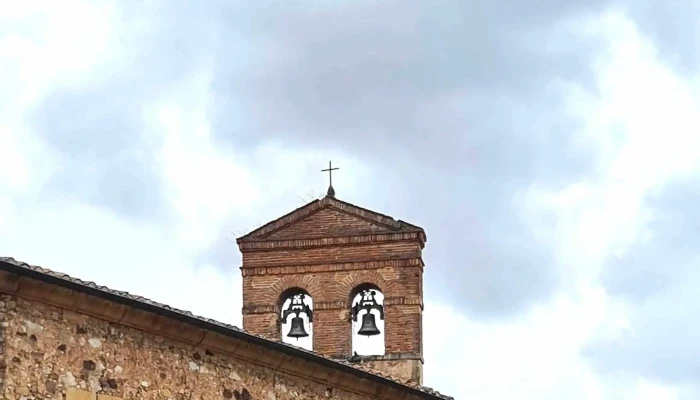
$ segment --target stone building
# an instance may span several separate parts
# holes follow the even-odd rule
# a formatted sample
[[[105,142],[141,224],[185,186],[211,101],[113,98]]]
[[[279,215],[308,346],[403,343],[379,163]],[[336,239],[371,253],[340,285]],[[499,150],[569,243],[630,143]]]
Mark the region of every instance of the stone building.
[[[243,297],[243,330],[142,298],[9,258],[0,259],[0,399],[25,400],[43,399],[90,400],[146,399],[156,400],[277,399],[452,399],[422,385],[422,250],[427,237],[421,228],[338,200],[330,190],[328,195],[263,226],[237,240],[242,255]],[[362,341],[379,340],[375,353],[356,354],[356,335],[362,335]],[[311,351],[289,343],[290,339],[310,338]]]

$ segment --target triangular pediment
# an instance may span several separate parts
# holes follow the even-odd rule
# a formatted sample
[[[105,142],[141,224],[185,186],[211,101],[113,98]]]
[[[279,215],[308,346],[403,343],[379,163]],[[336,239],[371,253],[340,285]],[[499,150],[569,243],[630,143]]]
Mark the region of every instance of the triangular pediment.
[[[352,236],[374,234],[412,232],[423,232],[422,228],[397,220],[385,215],[371,211],[331,197],[326,197],[320,200],[316,200],[284,216],[261,227],[238,239],[239,243],[243,241],[304,239],[315,238]]]
[[[329,206],[318,211],[301,220],[287,226],[266,236],[265,239],[286,239],[320,237],[332,237],[369,234],[394,231],[395,229],[359,218],[356,216],[339,210]]]

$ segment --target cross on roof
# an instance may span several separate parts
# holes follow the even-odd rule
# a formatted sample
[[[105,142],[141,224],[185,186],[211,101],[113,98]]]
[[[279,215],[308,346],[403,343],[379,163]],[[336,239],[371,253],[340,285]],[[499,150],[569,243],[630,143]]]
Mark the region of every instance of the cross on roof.
[[[340,169],[338,168],[333,168],[330,160],[329,163],[329,167],[320,171],[324,172],[328,172],[329,174],[329,186],[328,190],[327,195],[333,197],[335,196],[335,191],[332,185],[332,171]]]

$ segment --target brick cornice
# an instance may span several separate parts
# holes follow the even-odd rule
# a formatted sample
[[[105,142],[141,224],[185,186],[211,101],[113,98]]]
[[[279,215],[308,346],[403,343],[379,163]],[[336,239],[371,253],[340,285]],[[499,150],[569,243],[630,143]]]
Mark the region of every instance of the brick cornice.
[[[420,296],[394,296],[392,297],[386,297],[384,300],[384,306],[403,305],[416,305],[420,306],[421,310],[423,309],[423,302]]]
[[[339,355],[331,356],[331,358],[336,359],[347,361],[353,363],[360,363],[368,361],[384,361],[407,360],[418,360],[424,363],[423,357],[418,353],[406,352],[401,353],[389,353],[382,355],[359,355],[355,356]]]
[[[414,258],[396,259],[361,261],[342,263],[330,263],[326,262],[310,263],[281,266],[255,266],[251,267],[241,266],[242,276],[249,276],[270,275],[274,276],[294,274],[302,274],[328,272],[345,271],[372,270],[395,267],[417,267],[424,268],[424,263],[422,258],[412,257]]]
[[[277,313],[276,309],[274,305],[262,304],[257,305],[247,305],[242,308],[242,315],[262,314]]]
[[[423,308],[423,302],[419,296],[394,296],[392,297],[386,297],[383,302],[384,306],[403,305],[417,305]],[[332,301],[313,301],[313,307],[314,311],[323,310],[334,310],[349,309],[348,302],[344,300],[334,300]],[[278,313],[274,305],[262,304],[250,304],[242,308],[243,315]]]
[[[400,241],[415,241],[420,244],[422,250],[425,245],[425,234],[421,231],[405,231],[407,232],[370,234],[342,236],[320,237],[316,238],[294,239],[254,240],[245,241],[239,243],[240,252],[303,249],[322,247],[361,245]]]
[[[250,304],[242,307],[242,315],[267,314],[276,314],[277,312],[275,305],[261,304]],[[347,302],[343,300],[338,300],[334,301],[323,301],[313,302],[313,311],[324,310],[338,310],[347,308]]]
[[[343,300],[335,300],[337,301],[332,301],[314,302],[313,307],[314,305],[314,310],[338,310],[347,308],[347,302]]]

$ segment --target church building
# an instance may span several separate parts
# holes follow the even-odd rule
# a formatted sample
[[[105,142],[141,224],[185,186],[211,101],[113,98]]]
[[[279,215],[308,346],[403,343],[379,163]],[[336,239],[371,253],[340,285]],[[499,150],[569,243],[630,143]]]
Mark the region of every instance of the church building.
[[[418,399],[453,399],[423,386],[423,250],[427,236],[421,227],[336,199],[332,184],[326,197],[311,202],[237,239],[242,258],[243,328],[211,320],[137,296],[9,258],[0,258],[0,399],[25,400],[119,400],[144,399],[157,400]]]

